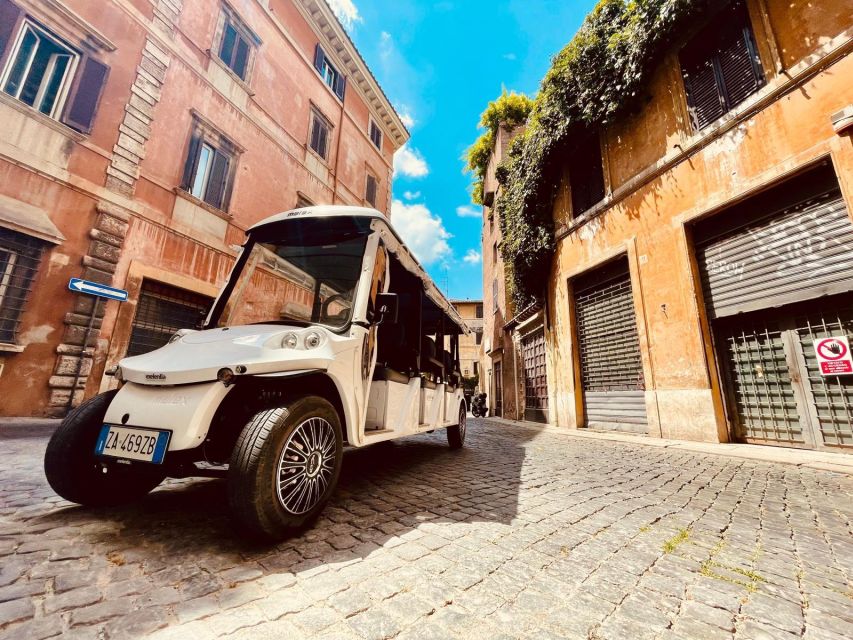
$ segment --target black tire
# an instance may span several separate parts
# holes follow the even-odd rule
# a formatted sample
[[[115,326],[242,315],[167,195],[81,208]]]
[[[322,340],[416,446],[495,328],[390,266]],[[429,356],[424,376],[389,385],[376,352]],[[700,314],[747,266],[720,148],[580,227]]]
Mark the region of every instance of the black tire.
[[[299,531],[312,523],[322,510],[336,487],[342,464],[343,441],[340,419],[334,407],[326,400],[317,396],[307,396],[293,401],[286,406],[261,411],[252,418],[240,434],[231,457],[228,478],[228,498],[232,515],[239,530],[254,539],[268,541],[280,540]],[[323,436],[320,446],[300,440],[303,434],[314,425]],[[301,460],[297,454],[305,449],[310,453]],[[288,479],[284,473],[297,474],[298,478]],[[281,477],[290,481],[280,489]],[[305,486],[304,504],[298,501]],[[291,455],[285,459],[285,447]]]
[[[159,469],[141,470],[136,466],[131,469],[112,468],[105,474],[94,453],[96,443],[108,407],[117,391],[108,391],[86,401],[69,413],[51,437],[46,450],[44,460],[45,475],[52,489],[64,499],[86,506],[111,506],[129,503],[141,498],[161,483],[165,476]]]
[[[448,443],[451,449],[460,449],[464,444],[467,429],[466,427],[467,417],[464,402],[460,405],[459,414],[459,424],[447,428],[447,433]]]

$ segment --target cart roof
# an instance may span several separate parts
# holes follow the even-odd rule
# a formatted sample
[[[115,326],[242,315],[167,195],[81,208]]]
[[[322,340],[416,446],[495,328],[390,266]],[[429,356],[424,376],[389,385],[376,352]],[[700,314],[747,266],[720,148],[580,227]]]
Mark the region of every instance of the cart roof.
[[[450,320],[457,330],[445,330],[445,334],[456,333],[470,334],[470,329],[456,309],[441,292],[405,244],[387,217],[375,209],[362,207],[333,205],[323,205],[301,208],[283,212],[262,220],[251,227],[247,232],[251,233],[262,228],[295,222],[300,220],[322,218],[349,218],[359,225],[379,232],[387,248],[399,261],[402,266],[422,282],[425,294],[442,313]]]

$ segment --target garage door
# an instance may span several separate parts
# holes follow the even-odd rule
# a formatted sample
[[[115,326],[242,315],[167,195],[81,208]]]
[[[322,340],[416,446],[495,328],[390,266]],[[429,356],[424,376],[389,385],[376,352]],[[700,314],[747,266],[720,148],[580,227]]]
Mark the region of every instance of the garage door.
[[[586,426],[645,432],[648,426],[645,403],[645,388],[632,292],[627,261],[623,259],[607,267],[586,275],[575,282],[575,302]]]
[[[853,338],[853,228],[832,168],[824,165],[698,225],[694,233],[705,302],[712,328],[727,399],[727,407],[735,437],[746,442],[817,448],[853,446],[853,376],[821,374],[815,351],[816,340]]]

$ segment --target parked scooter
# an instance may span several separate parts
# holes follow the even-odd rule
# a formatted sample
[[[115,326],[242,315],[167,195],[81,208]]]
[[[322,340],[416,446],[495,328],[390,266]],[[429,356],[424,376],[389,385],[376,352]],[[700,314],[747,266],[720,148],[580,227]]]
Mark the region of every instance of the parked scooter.
[[[486,402],[486,393],[480,393],[474,395],[471,405],[471,410],[474,417],[485,417],[489,411]]]

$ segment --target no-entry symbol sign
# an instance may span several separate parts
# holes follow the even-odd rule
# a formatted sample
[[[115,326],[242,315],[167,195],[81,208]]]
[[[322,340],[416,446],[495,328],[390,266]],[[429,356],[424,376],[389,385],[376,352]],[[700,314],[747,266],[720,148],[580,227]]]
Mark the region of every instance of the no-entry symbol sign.
[[[853,355],[851,352],[849,342],[846,336],[834,337],[818,339],[814,341],[814,346],[818,361],[821,375],[825,376],[834,375],[846,375],[853,374]]]

